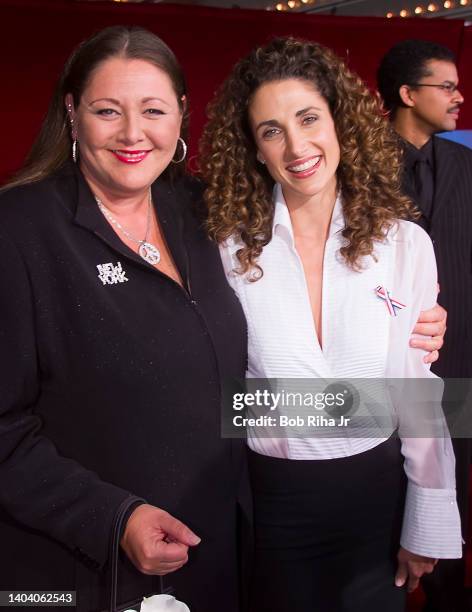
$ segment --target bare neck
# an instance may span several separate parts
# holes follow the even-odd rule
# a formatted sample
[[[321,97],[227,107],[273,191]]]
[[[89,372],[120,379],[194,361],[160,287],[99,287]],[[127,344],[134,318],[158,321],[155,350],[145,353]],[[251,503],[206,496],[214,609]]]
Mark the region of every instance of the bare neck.
[[[322,194],[320,194],[296,201],[286,200],[287,206],[289,211],[295,239],[299,238],[312,240],[318,243],[325,243],[327,239],[332,215],[336,199],[336,185]]]

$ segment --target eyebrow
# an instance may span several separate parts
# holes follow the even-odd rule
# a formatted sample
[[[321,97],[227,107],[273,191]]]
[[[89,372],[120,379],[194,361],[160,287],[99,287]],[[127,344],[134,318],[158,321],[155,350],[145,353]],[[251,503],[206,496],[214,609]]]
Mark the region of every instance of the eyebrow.
[[[323,111],[322,110],[320,107],[310,106],[298,111],[297,110],[296,117],[298,117],[302,115],[311,110]]]
[[[120,105],[120,104],[119,100],[113,98],[109,98],[105,97],[106,98],[101,98],[93,100],[88,103],[90,105],[94,104],[98,102],[109,102],[118,106]],[[142,98],[141,103],[146,103],[150,101],[156,100],[168,105],[168,101],[167,103],[164,99],[154,96],[149,96],[151,97]]]
[[[275,126],[279,126],[279,125],[278,121],[274,119],[270,119],[270,120],[263,121],[259,123],[256,127],[256,131],[257,130],[261,127],[266,126],[274,127]],[[312,110],[314,110],[322,112],[323,109],[314,106],[310,106],[297,111],[295,114],[296,117],[299,117]]]

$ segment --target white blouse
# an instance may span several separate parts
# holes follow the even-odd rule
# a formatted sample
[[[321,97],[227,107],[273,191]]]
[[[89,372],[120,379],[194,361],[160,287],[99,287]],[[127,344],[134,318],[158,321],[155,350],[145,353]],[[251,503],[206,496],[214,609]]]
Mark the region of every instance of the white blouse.
[[[293,379],[375,379],[435,378],[423,361],[424,351],[409,347],[409,339],[420,312],[433,306],[436,301],[437,274],[433,247],[427,234],[414,223],[403,221],[389,231],[384,242],[375,245],[375,258],[364,257],[362,272],[353,271],[344,262],[339,253],[344,222],[340,198],[336,200],[324,255],[322,297],[322,349],[318,341],[302,263],[296,250],[290,216],[279,184],[274,190],[275,208],[272,240],[263,250],[258,262],[263,270],[263,277],[255,283],[233,271],[240,266],[235,254],[242,245],[231,238],[221,247],[220,251],[227,278],[240,300],[248,322],[248,378],[277,379],[281,389],[293,387]],[[369,437],[351,436],[347,428],[337,437],[308,437],[289,426],[284,437],[271,437],[270,429],[248,429],[248,444],[254,451],[266,455],[297,460],[345,457],[366,451],[385,441],[398,426],[408,484],[401,540],[401,545],[412,552],[432,558],[459,558],[462,554],[460,523],[455,490],[455,461],[449,434],[433,437],[401,437],[405,417],[393,405],[392,410],[398,417],[392,418],[390,428],[379,427],[375,436],[369,427]],[[404,306],[392,317],[384,300],[375,293],[378,286],[384,288]]]

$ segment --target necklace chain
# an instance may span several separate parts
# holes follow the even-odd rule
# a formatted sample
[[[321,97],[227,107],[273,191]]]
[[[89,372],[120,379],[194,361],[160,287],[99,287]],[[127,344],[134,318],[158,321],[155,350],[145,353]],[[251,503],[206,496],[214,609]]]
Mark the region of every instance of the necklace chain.
[[[98,206],[103,215],[108,219],[110,223],[119,229],[123,233],[125,237],[139,245],[138,254],[146,261],[152,265],[159,263],[161,256],[158,248],[147,240],[150,229],[151,221],[151,217],[152,199],[151,190],[149,189],[148,201],[147,220],[146,230],[144,238],[145,239],[139,240],[123,227],[121,223],[117,220],[103,203],[96,195],[94,196]]]

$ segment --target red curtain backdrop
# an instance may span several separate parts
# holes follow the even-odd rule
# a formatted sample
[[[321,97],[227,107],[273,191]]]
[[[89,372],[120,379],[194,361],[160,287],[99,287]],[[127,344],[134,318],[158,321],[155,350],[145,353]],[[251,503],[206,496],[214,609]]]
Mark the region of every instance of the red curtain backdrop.
[[[472,26],[463,28],[460,47],[458,54],[458,68],[460,80],[460,90],[464,97],[465,101],[463,108],[462,118],[459,123],[458,129],[472,129],[472,81],[471,77],[472,57]]]
[[[472,101],[472,82],[466,83],[466,69],[472,58],[472,28],[466,29],[460,20],[395,19],[315,16],[259,11],[216,9],[178,5],[131,4],[104,2],[83,3],[64,0],[34,2],[30,0],[1,0],[0,5],[0,70],[3,94],[0,98],[0,116],[3,154],[0,160],[0,181],[5,179],[20,166],[34,138],[46,110],[53,87],[64,62],[75,45],[98,29],[115,24],[134,24],[144,26],[161,36],[173,49],[182,63],[187,76],[191,109],[191,155],[196,156],[198,138],[205,120],[205,106],[236,60],[255,46],[277,35],[291,35],[318,41],[332,48],[346,59],[351,66],[374,88],[376,67],[382,54],[397,41],[413,37],[433,40],[447,45],[457,53],[466,91]],[[458,128],[472,128],[472,108],[470,103],[465,105]]]

